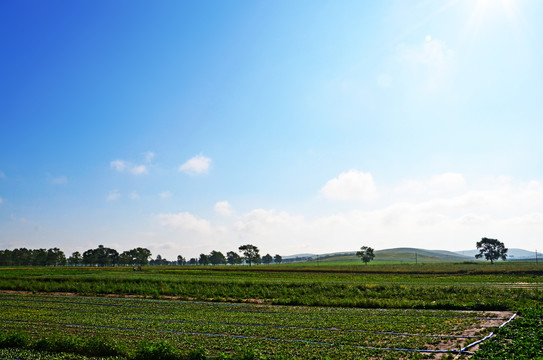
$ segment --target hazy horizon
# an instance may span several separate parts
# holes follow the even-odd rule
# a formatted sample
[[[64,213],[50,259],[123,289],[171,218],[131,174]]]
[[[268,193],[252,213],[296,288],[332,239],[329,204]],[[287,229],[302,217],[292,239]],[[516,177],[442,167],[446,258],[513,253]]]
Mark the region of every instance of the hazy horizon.
[[[248,243],[258,246],[263,254],[327,253],[356,250],[365,245],[378,249],[410,247],[456,251],[472,249],[482,237],[497,238],[510,248],[540,250],[543,230],[542,95],[543,91],[543,2],[534,0],[352,1],[199,2],[195,1],[6,1],[0,2],[0,39],[4,55],[0,60],[0,249],[59,247],[68,254],[104,245],[123,251],[140,246],[169,259],[179,254],[189,259],[216,249],[225,253]]]

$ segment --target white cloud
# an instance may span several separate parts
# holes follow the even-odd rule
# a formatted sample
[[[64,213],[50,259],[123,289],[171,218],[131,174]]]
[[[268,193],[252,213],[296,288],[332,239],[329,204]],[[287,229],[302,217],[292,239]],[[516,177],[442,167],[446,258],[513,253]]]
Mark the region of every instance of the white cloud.
[[[0,169],[0,178],[6,178],[6,174],[2,171]]]
[[[448,80],[454,68],[455,56],[454,51],[447,47],[445,43],[439,39],[427,36],[422,44],[414,45],[401,44],[397,50],[399,61],[409,67],[405,70],[408,77],[415,76],[414,82],[418,82],[425,90],[434,91],[442,87]]]
[[[132,174],[136,175],[140,175],[147,174],[148,172],[148,170],[146,166],[144,165],[140,165],[132,167],[131,172]]]
[[[129,198],[132,200],[138,200],[140,199],[140,195],[136,192],[132,192],[129,194]]]
[[[372,175],[368,173],[361,172],[354,170],[349,170],[351,171],[341,173],[339,176],[328,181],[320,191],[325,197],[332,200],[353,201],[366,201],[375,199],[377,196],[377,190]]]
[[[60,176],[51,179],[51,183],[54,184],[58,185],[67,184],[68,180],[66,176]]]
[[[106,199],[108,202],[112,202],[117,201],[120,197],[120,192],[117,190],[113,190],[111,191],[110,191]]]
[[[144,156],[144,162],[148,165],[140,164],[135,164],[125,160],[119,159],[114,160],[110,162],[110,167],[120,173],[128,172],[134,175],[141,175],[148,174],[149,170],[149,165],[154,157],[156,155],[152,152],[147,152],[143,154]]]
[[[2,197],[0,197],[0,204],[4,203],[2,202],[4,201]]]
[[[420,196],[421,194],[438,195],[463,190],[467,187],[467,183],[463,175],[458,173],[449,172],[441,174],[434,175],[427,179],[423,180],[406,180],[399,186],[395,188],[396,194],[401,195]]]
[[[206,157],[202,155],[198,155],[188,160],[183,164],[179,167],[179,171],[187,173],[192,175],[197,174],[203,174],[208,172],[211,163],[211,159]]]
[[[172,197],[172,193],[169,191],[164,191],[160,193],[159,192],[159,197],[162,199],[167,199]]]
[[[119,172],[124,172],[127,166],[125,161],[118,159],[110,162],[110,167],[114,169]]]
[[[148,151],[144,153],[144,162],[147,163],[151,163],[156,154],[154,152]]]
[[[231,216],[233,213],[231,206],[228,201],[220,201],[215,204],[214,209],[216,212],[224,216]]]
[[[199,252],[208,252],[213,250],[229,251],[244,243],[253,243],[259,247],[262,253],[294,254],[299,253],[319,253],[356,250],[364,244],[379,249],[395,247],[418,247],[430,249],[460,250],[474,248],[475,242],[486,236],[501,239],[508,247],[533,248],[538,246],[543,228],[543,183],[535,181],[520,183],[501,177],[490,178],[469,187],[460,174],[445,173],[430,177],[418,183],[426,189],[439,188],[441,192],[436,196],[426,193],[409,201],[400,201],[393,191],[387,192],[394,197],[388,200],[382,197],[368,210],[353,209],[335,213],[326,213],[311,217],[279,210],[258,208],[239,215],[235,215],[227,201],[219,201],[213,206],[216,212],[230,215],[213,223],[209,220],[187,212],[175,214],[162,214],[157,217],[161,225],[175,231],[162,235],[165,242],[181,239],[184,256],[195,256]]]
[[[157,215],[160,225],[172,228],[183,232],[187,231],[202,234],[208,234],[212,232],[212,228],[209,220],[201,219],[187,212],[181,212],[176,214],[172,213],[161,214]]]

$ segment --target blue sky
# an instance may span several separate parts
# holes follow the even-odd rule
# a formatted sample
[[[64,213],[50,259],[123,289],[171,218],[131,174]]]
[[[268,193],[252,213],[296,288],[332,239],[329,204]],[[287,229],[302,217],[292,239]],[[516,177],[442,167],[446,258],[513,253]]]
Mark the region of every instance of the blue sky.
[[[496,237],[510,247],[542,248],[543,212],[542,116],[543,70],[543,3],[535,0],[448,0],[440,1],[160,1],[3,1],[0,5],[0,95],[0,248],[59,246],[68,254],[104,244],[121,251],[142,245],[167,258],[192,257],[215,250],[230,251],[245,243],[256,244],[263,253],[295,254],[355,250],[364,244],[379,249],[404,246],[458,250],[473,248],[480,237]]]

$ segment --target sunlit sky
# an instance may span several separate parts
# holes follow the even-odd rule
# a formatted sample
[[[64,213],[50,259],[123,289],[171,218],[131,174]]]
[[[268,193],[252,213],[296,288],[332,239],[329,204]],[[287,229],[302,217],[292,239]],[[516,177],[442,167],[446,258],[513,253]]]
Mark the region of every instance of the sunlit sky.
[[[67,254],[103,245],[122,251],[140,246],[173,261],[179,254],[188,258],[216,250],[225,253],[251,242],[265,254],[323,253],[356,250],[365,245],[378,249],[397,247],[455,250],[473,249],[482,237],[497,238],[510,248],[543,249],[543,2],[538,0],[354,1],[67,1],[3,0],[0,9],[0,249],[60,247]]]

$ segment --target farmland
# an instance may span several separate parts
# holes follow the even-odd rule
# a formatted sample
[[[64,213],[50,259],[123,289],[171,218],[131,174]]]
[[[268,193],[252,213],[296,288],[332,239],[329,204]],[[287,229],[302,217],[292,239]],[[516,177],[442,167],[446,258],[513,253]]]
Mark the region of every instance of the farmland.
[[[210,356],[214,357],[323,358],[443,358],[455,356],[463,347],[488,335],[519,310],[535,308],[543,302],[543,282],[540,269],[534,264],[501,264],[497,265],[477,264],[335,266],[314,266],[308,265],[240,267],[146,267],[141,273],[125,267],[105,268],[0,268],[0,315],[3,320],[0,330],[2,347],[15,344],[23,351],[60,350],[91,356],[115,356],[128,359],[142,359],[159,350],[173,358]],[[107,345],[101,353],[90,351],[93,342]]]

